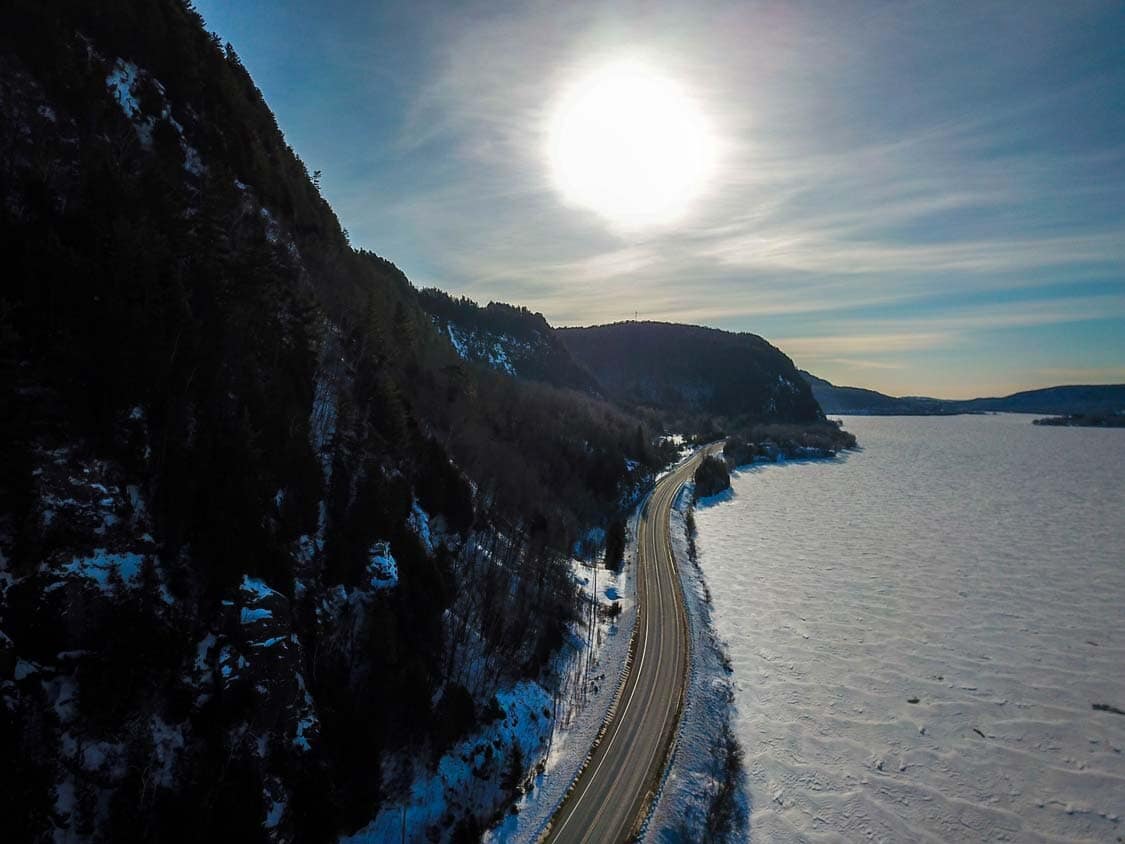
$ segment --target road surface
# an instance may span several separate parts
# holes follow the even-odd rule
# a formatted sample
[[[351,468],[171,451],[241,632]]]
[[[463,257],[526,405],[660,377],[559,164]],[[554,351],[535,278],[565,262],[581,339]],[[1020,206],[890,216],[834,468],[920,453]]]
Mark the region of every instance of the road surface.
[[[671,547],[669,522],[672,504],[682,485],[690,479],[705,449],[658,482],[643,510],[638,529],[637,601],[638,608],[631,664],[611,718],[587,764],[553,818],[542,840],[549,842],[594,842],[598,844],[627,841],[639,830],[661,780],[682,707],[689,659],[689,629]]]

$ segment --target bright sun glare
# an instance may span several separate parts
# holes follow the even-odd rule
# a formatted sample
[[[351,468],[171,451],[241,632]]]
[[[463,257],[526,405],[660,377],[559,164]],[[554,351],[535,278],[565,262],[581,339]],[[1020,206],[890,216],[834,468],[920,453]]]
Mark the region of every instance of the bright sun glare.
[[[597,69],[566,91],[552,114],[548,128],[548,158],[554,184],[568,202],[594,211],[622,229],[667,225],[682,217],[707,183],[716,162],[716,143],[704,114],[681,87],[640,63],[620,62]]]

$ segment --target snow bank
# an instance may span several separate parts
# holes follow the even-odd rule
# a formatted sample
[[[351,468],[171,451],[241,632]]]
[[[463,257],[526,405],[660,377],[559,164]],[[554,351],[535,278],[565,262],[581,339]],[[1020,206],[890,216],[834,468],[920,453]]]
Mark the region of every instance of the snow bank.
[[[694,493],[693,484],[687,483],[678,495],[671,517],[671,538],[691,630],[691,665],[688,691],[672,758],[646,826],[643,838],[645,842],[668,842],[701,839],[712,804],[723,783],[725,756],[723,738],[732,727],[734,695],[726,649],[715,630],[708,587],[701,570],[689,556],[686,517]],[[728,841],[744,841],[747,833],[749,811],[744,789],[739,788],[735,798],[733,827],[728,833]]]

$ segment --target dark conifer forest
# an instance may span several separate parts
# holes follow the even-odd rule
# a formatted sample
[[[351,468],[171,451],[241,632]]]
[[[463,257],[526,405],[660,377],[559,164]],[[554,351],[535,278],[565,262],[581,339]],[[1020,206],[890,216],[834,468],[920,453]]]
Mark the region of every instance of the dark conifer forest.
[[[190,5],[138,0],[105,7],[78,2],[11,4],[6,11],[0,67],[2,240],[7,276],[0,298],[3,600],[0,668],[4,671],[0,798],[12,840],[33,840],[60,824],[113,838],[194,840],[220,832],[260,838],[270,800],[285,801],[284,827],[299,840],[321,840],[365,823],[385,797],[379,758],[402,748],[442,745],[432,710],[471,693],[483,703],[504,677],[535,676],[578,606],[563,553],[584,530],[614,519],[659,457],[638,445],[636,420],[595,397],[513,378],[459,358],[420,305],[418,294],[392,262],[352,247],[233,50],[206,33]],[[500,666],[487,678],[463,676],[445,645],[443,619],[460,614],[477,624],[480,610],[457,601],[467,593],[493,601],[498,621],[482,647]],[[264,584],[269,638],[289,637],[268,660],[258,659],[239,613],[249,610],[255,584]],[[398,567],[395,589],[371,589],[372,546],[387,541]],[[151,772],[157,723],[169,726],[180,744],[162,780]],[[56,790],[76,789],[74,817],[61,818]],[[103,585],[75,575],[81,566],[126,580]],[[316,733],[307,750],[291,741],[315,715]],[[492,574],[473,555],[495,545]],[[94,759],[80,748],[99,743],[113,759]]]
[[[0,309],[0,803],[8,841],[42,840],[59,832],[83,840],[330,840],[361,827],[406,788],[402,759],[429,764],[476,725],[506,716],[496,690],[543,673],[582,607],[568,562],[576,542],[609,535],[598,559],[617,568],[626,543],[624,516],[676,451],[659,442],[659,395],[606,376],[610,368],[525,310],[494,304],[483,308],[414,287],[390,260],[353,247],[231,46],[206,33],[199,15],[184,0],[118,0],[109,4],[15,0],[6,4],[0,34],[0,242],[5,266]],[[522,344],[524,372],[457,350],[448,329],[471,318]],[[816,420],[820,413],[804,381],[794,377],[785,408],[754,404],[754,419]],[[729,410],[725,395],[777,376],[771,368],[721,385],[691,410]],[[511,794],[526,772],[518,753],[480,772]],[[469,835],[504,806],[465,806],[442,822]]]
[[[577,361],[590,370],[610,397],[630,408],[656,408],[681,428],[698,431],[715,419],[724,420],[729,428],[768,420],[804,424],[822,421],[824,417],[807,383],[787,356],[758,335],[727,332],[708,327],[644,321],[559,330],[559,335]]]

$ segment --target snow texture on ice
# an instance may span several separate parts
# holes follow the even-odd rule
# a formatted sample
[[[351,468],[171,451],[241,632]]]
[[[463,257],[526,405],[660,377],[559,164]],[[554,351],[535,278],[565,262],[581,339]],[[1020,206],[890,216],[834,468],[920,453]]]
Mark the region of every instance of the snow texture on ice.
[[[716,625],[732,650],[739,731],[746,749],[752,837],[757,840],[1114,841],[1122,835],[1125,795],[1125,717],[1092,709],[1094,702],[1125,706],[1125,518],[1125,449],[1113,430],[1035,428],[1024,415],[919,418],[850,417],[844,421],[864,448],[839,459],[760,464],[733,477],[733,498],[696,512],[700,560],[714,595]]]

